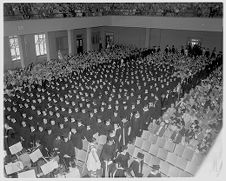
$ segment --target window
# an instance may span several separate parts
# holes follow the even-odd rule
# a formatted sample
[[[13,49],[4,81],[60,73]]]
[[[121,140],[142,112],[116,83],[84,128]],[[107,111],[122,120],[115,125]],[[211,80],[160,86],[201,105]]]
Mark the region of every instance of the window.
[[[45,34],[37,34],[39,35],[35,35],[35,41],[36,51],[36,55],[39,56],[47,54],[46,47],[46,41]]]
[[[194,47],[194,45],[200,45],[201,43],[199,39],[191,39],[190,42],[192,47]]]
[[[20,58],[20,54],[19,45],[18,36],[9,36],[10,49],[12,60],[12,61],[19,60],[20,60],[21,56]]]

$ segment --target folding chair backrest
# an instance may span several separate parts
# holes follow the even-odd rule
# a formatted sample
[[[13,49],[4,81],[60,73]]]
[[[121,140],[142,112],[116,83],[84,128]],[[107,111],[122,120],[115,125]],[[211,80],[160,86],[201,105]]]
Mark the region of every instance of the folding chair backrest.
[[[179,170],[177,167],[170,165],[170,167],[168,171],[168,176],[173,177],[178,177],[180,172],[180,168]]]
[[[142,153],[144,154],[144,163],[148,164],[150,161],[152,157],[152,155],[146,152]]]
[[[80,161],[85,162],[86,160],[85,161],[87,152],[83,150],[78,150],[78,155],[76,159]]]
[[[147,140],[143,141],[143,143],[141,147],[142,150],[146,152],[148,152],[151,146],[151,142]]]
[[[156,156],[152,156],[148,165],[152,167],[154,166],[152,165],[159,165],[161,160],[157,157]]]
[[[182,155],[183,158],[189,161],[191,161],[195,152],[193,152],[195,151],[189,148],[185,148],[185,149]]]
[[[158,145],[158,147],[163,148],[164,148],[165,142],[166,144],[166,139],[163,137],[158,137],[157,140],[156,145]]]
[[[157,157],[163,160],[166,160],[168,153],[168,151],[163,148],[159,148],[157,155]]]
[[[83,148],[82,149],[86,151],[87,151],[89,143],[87,140],[82,140],[83,144]]]
[[[140,137],[136,137],[135,144],[136,147],[141,148],[143,141],[144,140]]]
[[[185,146],[181,144],[177,144],[174,151],[175,154],[181,157],[184,151],[185,147]]]
[[[164,147],[167,151],[172,152],[170,153],[174,152],[174,151],[176,144],[170,141],[169,140],[168,138],[167,140]]]
[[[135,145],[130,144],[129,146],[128,144],[128,147],[127,152],[128,152],[130,156],[134,156],[133,155],[135,149]]]
[[[180,157],[177,158],[176,166],[181,169],[184,170],[185,170],[188,163],[188,161],[187,160]]]
[[[185,171],[181,170],[180,171],[178,176],[181,177],[192,177],[193,175]]]
[[[159,147],[158,146],[153,144],[154,145],[151,145],[149,152],[150,153],[154,156],[156,156],[158,152]]]
[[[149,141],[153,144],[156,144],[158,136],[154,135],[155,134],[150,134],[150,136],[148,140]]]
[[[24,153],[19,156],[19,160],[23,163],[24,167],[26,167],[30,168],[31,166],[31,161],[30,157],[28,153]]]
[[[161,160],[160,163],[160,172],[161,172],[166,175],[168,175],[168,172],[170,165],[168,162],[164,161]]]
[[[185,169],[185,171],[193,175],[195,175],[198,170],[200,166],[201,165],[198,165],[193,162],[191,162],[189,161]]]
[[[166,161],[173,165],[176,165],[177,159],[178,158],[176,154],[174,153],[169,152],[167,156]]]
[[[151,169],[149,165],[145,164],[143,164],[143,170],[142,171],[143,177],[147,177],[150,173]]]
[[[151,133],[150,131],[144,130],[143,130],[141,138],[145,140],[147,140],[149,137]]]

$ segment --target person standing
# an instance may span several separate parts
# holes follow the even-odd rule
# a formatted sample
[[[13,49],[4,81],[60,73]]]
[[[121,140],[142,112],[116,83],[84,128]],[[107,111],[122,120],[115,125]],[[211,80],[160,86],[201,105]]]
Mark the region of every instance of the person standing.
[[[89,150],[87,158],[87,163],[86,161],[88,171],[90,172],[92,178],[93,177],[97,177],[97,171],[101,169],[101,163],[99,158],[97,154],[97,150],[95,146],[95,142],[96,140],[97,139],[93,138],[89,146]]]

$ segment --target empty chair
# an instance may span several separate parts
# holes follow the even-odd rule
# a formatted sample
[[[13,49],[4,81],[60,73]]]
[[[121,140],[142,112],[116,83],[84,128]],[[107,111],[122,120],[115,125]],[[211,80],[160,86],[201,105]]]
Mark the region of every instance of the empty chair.
[[[194,150],[193,150],[189,148],[185,148],[185,149],[182,155],[183,158],[189,161],[191,161],[194,154]]]
[[[141,147],[142,150],[148,152],[151,146],[151,142],[147,140],[145,141],[144,141]]]
[[[19,157],[18,155],[18,160],[22,162],[24,167],[32,168],[31,167],[31,161],[30,157],[28,153],[25,153],[21,154]]]
[[[166,139],[163,137],[158,137],[156,144],[157,145],[159,146],[157,147],[164,148],[165,142],[166,144]]]
[[[177,159],[178,158],[176,154],[174,153],[169,152],[167,156],[166,161],[173,165],[176,165]]]
[[[151,133],[150,131],[144,130],[143,130],[141,138],[145,140],[147,140],[149,137]]]
[[[157,157],[153,156],[152,156],[148,165],[152,167],[154,165],[159,165],[161,160]]]
[[[82,149],[86,151],[88,148],[89,142],[86,140],[82,140],[83,144],[83,148]]]
[[[128,147],[127,152],[128,152],[130,156],[134,156],[133,155],[135,149],[135,145],[129,144]]]
[[[164,161],[161,160],[160,163],[160,173],[161,171],[164,175],[168,175],[168,172],[170,165],[168,162]]]
[[[144,154],[144,163],[148,164],[150,161],[152,157],[152,155],[146,152],[142,153]]]
[[[150,153],[155,156],[157,155],[159,147],[156,145],[151,145],[149,152]]]
[[[167,140],[164,147],[167,151],[172,152],[174,152],[175,147],[175,143],[171,142],[172,141]]]
[[[200,166],[200,164],[196,164],[195,162],[188,162],[187,167],[186,165],[185,171],[193,175],[195,175],[195,174],[198,170]]]
[[[185,171],[181,170],[180,171],[178,176],[181,177],[191,177],[194,176],[189,173]]]
[[[168,151],[163,148],[159,148],[157,155],[157,157],[163,160],[166,160],[168,153]]]
[[[194,153],[193,157],[191,161],[191,164],[199,166],[201,165],[204,158],[204,157],[205,156],[200,153]]]
[[[143,177],[147,177],[150,173],[151,169],[149,165],[145,164],[143,164],[143,170],[142,171]]]
[[[152,134],[150,134],[150,136],[148,140],[149,142],[150,140],[151,144],[156,144],[157,140],[158,137],[156,135]]]
[[[188,163],[188,161],[180,157],[177,158],[176,166],[183,170],[185,170],[186,167]]]
[[[141,148],[143,141],[143,139],[139,137],[136,137],[135,144],[136,147]]]
[[[178,177],[180,172],[180,171],[181,170],[176,167],[171,165],[169,168],[168,172],[168,176],[173,177]]]
[[[181,157],[185,149],[185,146],[181,144],[177,144],[174,151],[175,154]]]
[[[87,152],[83,150],[78,150],[78,154],[76,158],[78,160],[82,162],[85,162],[86,160],[86,156]]]

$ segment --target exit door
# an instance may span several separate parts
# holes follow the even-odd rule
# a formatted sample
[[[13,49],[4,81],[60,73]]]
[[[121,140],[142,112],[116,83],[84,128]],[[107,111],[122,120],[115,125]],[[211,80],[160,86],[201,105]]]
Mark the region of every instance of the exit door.
[[[78,54],[83,53],[83,39],[77,39],[77,52]]]

